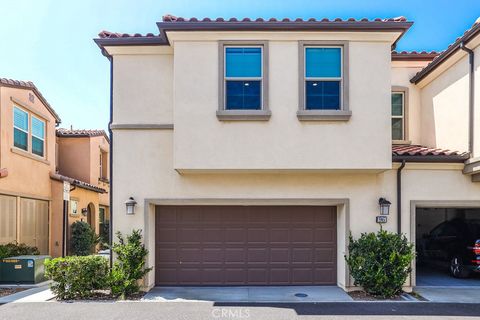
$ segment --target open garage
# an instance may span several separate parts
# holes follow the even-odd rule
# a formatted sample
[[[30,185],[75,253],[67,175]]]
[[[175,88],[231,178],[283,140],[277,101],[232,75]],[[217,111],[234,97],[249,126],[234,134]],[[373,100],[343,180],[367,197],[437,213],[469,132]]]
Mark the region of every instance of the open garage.
[[[480,286],[480,208],[416,208],[416,248],[417,252],[416,267],[416,286],[476,286]]]

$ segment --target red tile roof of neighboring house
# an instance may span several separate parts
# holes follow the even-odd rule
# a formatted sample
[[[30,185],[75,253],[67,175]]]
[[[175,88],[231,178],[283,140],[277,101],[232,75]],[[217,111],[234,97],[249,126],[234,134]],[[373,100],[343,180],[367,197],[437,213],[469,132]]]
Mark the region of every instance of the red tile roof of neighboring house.
[[[415,84],[419,82],[439,66],[443,62],[460,49],[461,42],[465,44],[475,37],[480,33],[480,18],[475,21],[475,22],[470,29],[466,30],[462,36],[457,38],[455,42],[449,45],[448,48],[439,55],[433,59],[433,61],[415,75],[410,81]]]
[[[442,53],[440,52],[432,51],[428,52],[424,51],[419,52],[415,51],[403,51],[399,52],[397,51],[393,51],[391,52],[392,60],[395,61],[431,61],[440,54]]]
[[[55,119],[57,124],[61,123],[61,120],[59,116],[54,110],[34,84],[33,82],[29,81],[24,81],[4,78],[0,78],[0,86],[24,89],[32,90],[38,97],[42,102],[50,113],[54,116]]]
[[[82,181],[66,176],[56,173],[51,173],[50,176],[51,179],[59,181],[63,181],[68,182],[72,185],[85,189],[93,191],[100,193],[106,193],[106,189],[100,188],[96,186],[83,181]]]
[[[76,129],[58,128],[56,131],[56,136],[59,137],[94,137],[103,136],[108,140],[106,141],[110,141],[108,136],[104,130],[88,129]]]
[[[222,18],[218,18],[214,19],[208,18],[199,19],[194,17],[190,18],[178,17],[168,14],[163,17],[161,22],[156,22],[160,33],[157,35],[150,33],[143,35],[139,34],[117,33],[106,31],[99,32],[99,38],[94,40],[100,47],[116,45],[169,45],[166,31],[218,31],[222,30],[235,31],[349,31],[396,31],[401,33],[397,40],[410,28],[413,22],[409,21],[404,17],[400,17],[383,19],[378,18],[371,20],[365,18],[357,20],[353,18],[345,19],[338,18],[329,20],[325,18],[319,20],[312,18],[305,20],[299,18],[292,20],[288,18],[280,19],[273,18],[267,19],[259,18],[255,19],[245,18],[241,19],[233,18],[228,19]]]
[[[392,145],[392,155],[394,161],[407,160],[425,160],[425,161],[430,159],[434,162],[462,162],[466,160],[470,157],[470,153],[466,152],[452,151],[447,149],[431,148],[423,146],[417,145]]]

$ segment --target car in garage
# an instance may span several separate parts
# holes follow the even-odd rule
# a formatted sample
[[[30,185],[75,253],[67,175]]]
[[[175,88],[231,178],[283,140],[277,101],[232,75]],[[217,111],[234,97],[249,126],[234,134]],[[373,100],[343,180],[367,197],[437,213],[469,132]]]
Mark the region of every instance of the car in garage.
[[[467,278],[475,272],[480,273],[480,219],[466,219],[456,218],[454,219],[445,221],[436,226],[427,234],[423,235],[422,239],[417,242],[417,263],[433,265],[447,268],[452,276],[458,278]]]

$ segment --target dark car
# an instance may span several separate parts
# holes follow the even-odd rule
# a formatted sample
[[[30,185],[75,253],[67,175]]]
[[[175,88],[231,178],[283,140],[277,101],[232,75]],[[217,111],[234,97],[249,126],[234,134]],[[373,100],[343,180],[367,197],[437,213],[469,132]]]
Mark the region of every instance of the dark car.
[[[429,234],[424,235],[422,239],[417,242],[417,262],[431,264],[444,267],[449,269],[451,276],[459,278],[465,278],[469,276],[474,272],[480,273],[480,220],[472,219],[459,219],[457,218],[443,222],[435,227]]]

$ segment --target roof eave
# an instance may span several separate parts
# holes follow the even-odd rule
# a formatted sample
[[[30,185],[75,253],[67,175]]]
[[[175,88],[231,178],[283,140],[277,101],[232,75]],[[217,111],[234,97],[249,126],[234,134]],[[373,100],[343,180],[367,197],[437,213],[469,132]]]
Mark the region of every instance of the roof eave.
[[[462,43],[466,44],[470,41],[475,37],[480,34],[480,23],[475,24],[469,31],[457,40],[433,61],[413,77],[411,78],[410,82],[416,84],[417,84],[421,81],[431,73],[439,66],[445,61],[447,60],[460,49],[461,42]]]
[[[438,163],[463,163],[471,157],[467,154],[463,154],[461,155],[424,155],[426,156],[395,155],[392,156],[392,162],[415,162]]]

